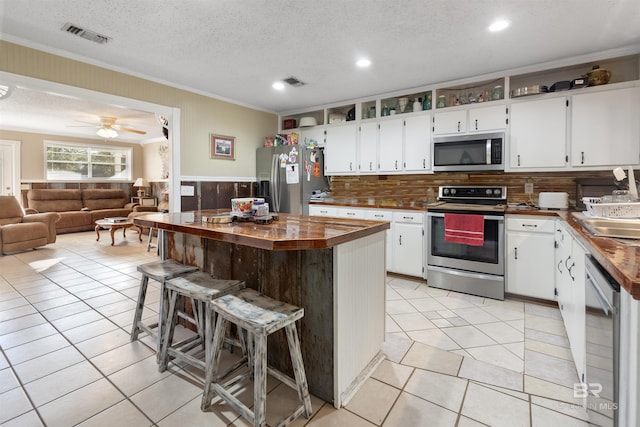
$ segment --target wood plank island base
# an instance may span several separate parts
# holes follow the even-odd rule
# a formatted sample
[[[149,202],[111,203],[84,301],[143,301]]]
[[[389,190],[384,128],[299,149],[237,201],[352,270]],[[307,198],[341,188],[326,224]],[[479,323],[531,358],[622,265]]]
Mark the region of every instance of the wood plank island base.
[[[144,215],[133,220],[137,226],[158,228],[161,233],[161,257],[174,259],[212,273],[216,278],[243,280],[247,286],[278,300],[304,308],[304,315],[298,326],[304,364],[311,393],[339,408],[345,405],[383,357],[381,349],[385,336],[385,232],[390,226],[387,222],[280,214],[279,220],[269,224],[257,224],[250,222],[234,222],[227,224],[202,223],[202,217],[218,214],[223,211],[210,210],[178,213]],[[269,363],[278,369],[292,375],[291,363],[285,334],[279,331],[268,338]]]

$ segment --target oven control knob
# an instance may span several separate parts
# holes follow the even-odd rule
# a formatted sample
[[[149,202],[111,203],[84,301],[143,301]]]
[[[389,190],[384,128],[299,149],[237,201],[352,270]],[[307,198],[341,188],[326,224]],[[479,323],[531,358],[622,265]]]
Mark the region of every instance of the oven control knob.
[[[492,190],[490,189],[486,189],[486,195],[491,196],[492,192]]]
[[[501,193],[501,189],[494,189],[494,195],[499,196]]]
[[[451,194],[454,195],[455,195],[457,191],[454,187],[452,190],[451,188]]]
[[[447,195],[449,194],[449,190],[448,188],[444,188],[443,190],[443,194]]]

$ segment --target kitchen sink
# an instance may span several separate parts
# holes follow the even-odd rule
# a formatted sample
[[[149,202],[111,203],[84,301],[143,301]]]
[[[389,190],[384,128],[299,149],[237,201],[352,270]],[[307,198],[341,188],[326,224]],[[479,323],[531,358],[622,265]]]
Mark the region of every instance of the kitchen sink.
[[[610,237],[634,239],[640,239],[640,219],[628,219],[606,218],[595,218],[589,217],[581,213],[572,213],[577,222],[590,233],[595,236]]]

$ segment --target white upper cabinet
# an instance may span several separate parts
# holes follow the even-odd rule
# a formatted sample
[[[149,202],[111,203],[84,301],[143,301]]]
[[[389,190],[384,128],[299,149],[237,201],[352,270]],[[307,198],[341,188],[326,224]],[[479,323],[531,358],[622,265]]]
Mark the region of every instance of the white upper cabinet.
[[[356,153],[357,155],[357,129],[356,124],[346,124],[348,125],[330,126],[326,127],[325,158],[325,175],[340,174],[348,175],[357,173]]]
[[[507,115],[506,111],[507,107],[504,105],[497,105],[499,106],[483,107],[478,107],[469,109],[469,126],[468,131],[471,132],[489,131],[496,130],[505,129],[507,125]]]
[[[359,162],[358,171],[361,173],[373,173],[377,172],[377,157],[378,135],[378,124],[375,122],[368,122],[364,123],[361,123],[359,127]]]
[[[467,133],[467,111],[463,109],[458,110],[434,113],[434,122],[433,133],[437,135],[444,134]]]
[[[564,168],[566,164],[566,134],[567,100],[565,96],[531,101],[518,102],[511,105],[510,132],[510,169],[536,168],[540,169],[553,168]]]
[[[507,127],[507,122],[506,105],[501,105],[486,107],[479,107],[476,103],[466,109],[451,111],[437,112],[434,117],[434,134],[440,135],[444,134],[469,133],[489,131],[504,129]]]
[[[403,119],[399,118],[379,121],[379,172],[397,172],[403,169],[402,147],[403,135]]]
[[[636,165],[640,164],[640,87],[629,88],[572,95],[571,118],[571,163],[573,167]]]
[[[405,171],[426,171],[431,169],[430,142],[430,130],[431,114],[422,115],[407,117],[404,121],[404,167]]]

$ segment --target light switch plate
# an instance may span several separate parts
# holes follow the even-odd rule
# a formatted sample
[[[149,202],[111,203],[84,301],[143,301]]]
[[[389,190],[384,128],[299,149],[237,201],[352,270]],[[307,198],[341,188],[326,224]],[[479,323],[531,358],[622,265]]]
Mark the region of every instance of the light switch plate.
[[[185,185],[181,186],[181,196],[194,196],[194,186],[183,186]]]

